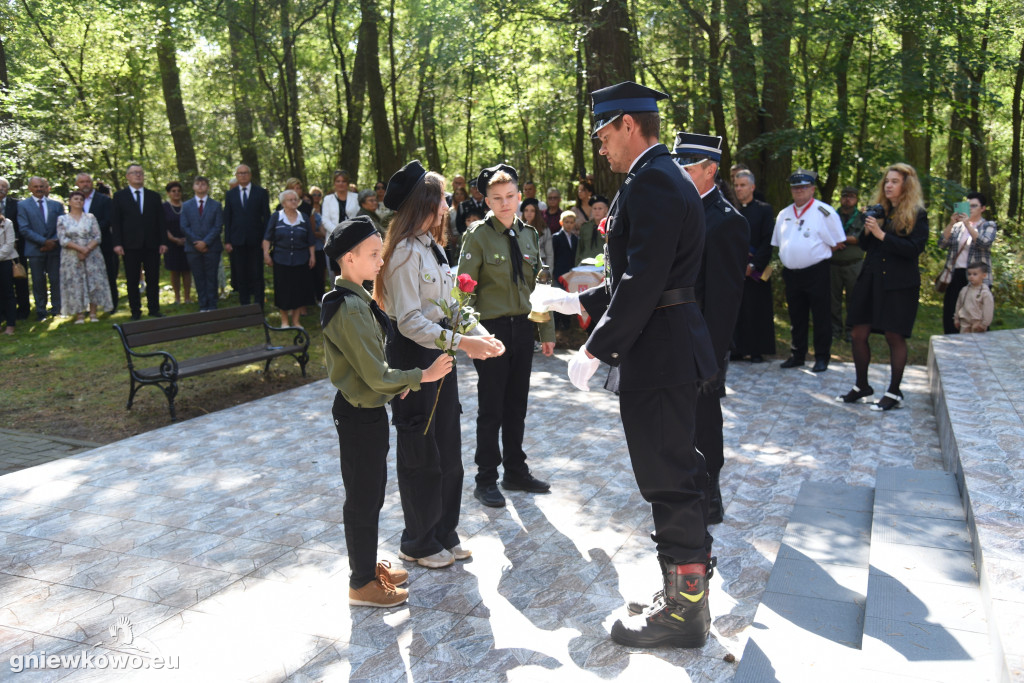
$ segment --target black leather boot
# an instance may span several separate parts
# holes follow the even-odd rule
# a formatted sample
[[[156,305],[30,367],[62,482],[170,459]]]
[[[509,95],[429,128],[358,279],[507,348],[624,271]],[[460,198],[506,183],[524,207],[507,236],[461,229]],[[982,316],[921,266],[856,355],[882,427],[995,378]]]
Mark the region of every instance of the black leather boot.
[[[724,516],[724,508],[719,483],[719,473],[709,474],[709,511],[707,520],[708,524],[719,524],[723,522]]]
[[[652,597],[650,602],[632,601],[627,602],[627,611],[630,616],[640,615],[653,604],[664,598],[664,591],[663,589],[656,592]],[[709,555],[707,559],[705,580],[708,585],[710,581],[714,574],[714,570],[717,565],[717,557]],[[710,587],[706,590],[710,593]]]
[[[707,594],[708,571],[710,562],[706,563],[674,564],[666,558],[659,556],[664,582],[664,592],[656,597],[655,602],[641,614],[616,621],[611,630],[611,636],[614,641],[625,646],[649,648],[666,646],[686,648],[699,648],[705,645],[710,628],[711,620]]]

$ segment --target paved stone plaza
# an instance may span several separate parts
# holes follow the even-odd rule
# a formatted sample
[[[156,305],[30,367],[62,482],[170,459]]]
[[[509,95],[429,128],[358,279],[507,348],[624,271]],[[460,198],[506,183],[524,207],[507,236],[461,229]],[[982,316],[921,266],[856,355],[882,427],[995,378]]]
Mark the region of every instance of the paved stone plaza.
[[[614,396],[604,391],[578,392],[565,379],[567,353],[551,358],[536,355],[526,447],[535,474],[553,484],[550,495],[507,494],[508,508],[485,509],[472,498],[475,395],[473,367],[460,357],[465,477],[461,536],[474,558],[439,571],[410,566],[410,603],[394,609],[349,608],[337,442],[330,416],[333,389],[323,381],[0,477],[0,678],[19,681],[78,680],[379,680],[557,681],[600,680],[731,681],[739,665],[722,659],[730,652],[740,659],[801,485],[806,481],[873,487],[879,467],[943,469],[925,368],[909,368],[903,385],[907,407],[884,414],[832,401],[853,382],[853,366],[839,362],[820,375],[766,365],[735,364],[730,371],[726,415],[725,524],[713,528],[718,567],[712,586],[713,636],[704,650],[631,651],[611,643],[606,630],[624,611],[624,598],[647,598],[660,584],[649,511],[633,481]],[[92,652],[147,652],[179,657],[176,671],[117,672],[56,669],[11,676],[9,663],[13,655],[77,653],[100,643]],[[380,556],[396,561],[402,519],[391,449],[391,480],[380,526]],[[871,368],[871,385],[886,386],[887,367]],[[163,403],[162,393],[146,389],[140,400]]]

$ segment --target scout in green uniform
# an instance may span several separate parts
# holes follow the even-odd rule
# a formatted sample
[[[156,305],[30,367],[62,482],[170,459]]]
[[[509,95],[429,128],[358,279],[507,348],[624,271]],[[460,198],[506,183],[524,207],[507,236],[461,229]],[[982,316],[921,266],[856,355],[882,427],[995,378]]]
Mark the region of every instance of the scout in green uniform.
[[[383,506],[389,445],[388,418],[384,406],[391,398],[420,388],[421,383],[437,381],[451,370],[451,357],[443,353],[426,369],[396,370],[388,367],[383,344],[390,329],[390,321],[359,283],[374,279],[382,264],[382,240],[372,222],[364,215],[342,222],[327,238],[324,249],[327,257],[339,265],[342,275],[336,279],[335,288],[323,298],[321,315],[326,365],[331,382],[338,389],[332,412],[339,439],[341,469],[346,495],[344,506],[344,528],[351,572],[349,598],[350,605],[388,607],[404,603],[409,591],[396,587],[408,578],[407,572],[376,561],[379,512]]]
[[[505,489],[538,493],[548,491],[551,487],[531,474],[522,448],[533,354],[534,324],[526,318],[531,309],[529,298],[541,267],[538,236],[534,230],[528,230],[516,214],[520,201],[517,172],[510,166],[502,164],[482,170],[476,184],[485,192],[485,200],[490,210],[484,220],[470,226],[464,235],[458,273],[468,275],[477,282],[475,304],[481,324],[503,343],[506,351],[498,358],[474,361],[478,374],[477,448],[475,458],[478,470],[474,495],[484,506],[503,507],[505,501],[497,486],[499,464],[504,466],[502,485]],[[549,357],[554,351],[554,326],[550,321],[539,326],[543,353]]]
[[[603,253],[604,237],[599,229],[602,221],[606,218],[610,204],[606,198],[600,195],[595,195],[590,198],[590,205],[592,213],[591,218],[580,226],[576,263],[577,267],[584,259],[594,258]]]

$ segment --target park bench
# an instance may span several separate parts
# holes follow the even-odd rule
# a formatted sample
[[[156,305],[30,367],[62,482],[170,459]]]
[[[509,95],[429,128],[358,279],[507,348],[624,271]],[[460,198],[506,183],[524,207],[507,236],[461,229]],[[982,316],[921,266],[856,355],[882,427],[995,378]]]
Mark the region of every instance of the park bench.
[[[154,385],[163,391],[167,398],[172,421],[176,419],[175,404],[179,380],[223,369],[265,361],[264,378],[273,358],[290,355],[297,360],[305,378],[310,338],[304,328],[281,328],[268,325],[259,306],[255,303],[210,311],[112,325],[120,336],[125,351],[130,378],[130,390],[126,409],[131,409],[136,392],[141,386]],[[167,351],[139,352],[139,348],[185,339],[189,339],[252,327],[254,338],[258,329],[262,331],[263,342],[254,345],[189,359],[179,359]],[[270,331],[293,333],[292,344],[272,345]],[[138,361],[147,358],[160,358],[159,365],[143,368],[135,366]]]

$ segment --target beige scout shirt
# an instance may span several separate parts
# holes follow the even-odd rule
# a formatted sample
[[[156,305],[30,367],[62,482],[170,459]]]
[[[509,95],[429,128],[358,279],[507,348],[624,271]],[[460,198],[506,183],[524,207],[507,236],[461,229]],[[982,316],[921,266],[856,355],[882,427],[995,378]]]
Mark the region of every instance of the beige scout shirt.
[[[962,332],[974,331],[973,327],[980,326],[986,329],[991,325],[994,314],[994,299],[988,287],[983,284],[977,287],[970,285],[961,289],[954,313],[954,321],[958,323]]]
[[[427,348],[434,349],[443,328],[439,323],[445,316],[442,309],[433,302],[445,299],[451,301],[451,291],[455,285],[455,279],[449,265],[439,263],[431,247],[433,240],[427,233],[406,239],[397,244],[383,275],[385,285],[384,308],[403,336]],[[482,326],[478,325],[470,331],[469,337],[489,334]],[[458,348],[462,335],[454,334],[454,347]],[[441,245],[436,245],[442,254]]]
[[[392,369],[387,365],[384,348],[384,335],[370,307],[370,296],[362,286],[338,277],[336,284],[355,292],[356,296],[346,296],[341,306],[323,330],[326,365],[331,382],[351,405],[358,408],[374,408],[382,406],[406,389],[419,390],[423,371],[419,369],[403,370]]]

